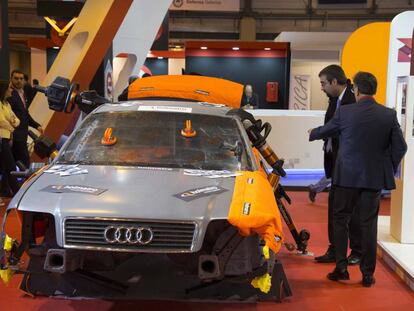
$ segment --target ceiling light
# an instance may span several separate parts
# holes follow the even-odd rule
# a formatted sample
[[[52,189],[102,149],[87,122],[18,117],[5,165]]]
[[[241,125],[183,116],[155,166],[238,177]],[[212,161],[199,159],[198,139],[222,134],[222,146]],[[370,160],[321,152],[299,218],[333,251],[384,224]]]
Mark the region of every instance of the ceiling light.
[[[58,46],[53,46],[53,49],[60,49],[60,47]]]
[[[158,57],[156,58],[158,59],[162,59],[164,58],[160,56]]]
[[[176,45],[175,48],[177,49],[181,49],[181,46],[180,45]]]
[[[233,50],[239,50],[241,48],[237,47],[232,47]]]
[[[207,48],[209,47],[203,46],[201,47],[200,48],[200,49],[205,50],[209,49]]]
[[[264,49],[264,50],[268,51],[272,49],[267,47],[265,48]]]

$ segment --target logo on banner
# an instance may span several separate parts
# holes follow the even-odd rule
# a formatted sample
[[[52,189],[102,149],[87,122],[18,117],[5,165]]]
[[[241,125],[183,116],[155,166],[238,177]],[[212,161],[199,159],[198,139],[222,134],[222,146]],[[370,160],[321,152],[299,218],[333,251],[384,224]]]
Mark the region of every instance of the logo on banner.
[[[106,65],[104,73],[104,86],[105,98],[106,98],[112,101],[113,99],[113,72],[111,62],[108,60],[106,64]]]
[[[410,61],[412,54],[412,39],[414,23],[414,11],[406,11],[399,14],[392,20],[391,24],[389,46],[389,50],[387,72],[386,101],[386,106],[392,108],[396,107],[397,89],[397,83],[398,77],[402,77],[410,75]]]
[[[109,97],[112,97],[113,87],[113,85],[112,72],[108,71],[107,74],[106,78],[107,88],[107,93]]]
[[[289,109],[298,110],[310,110],[310,75],[294,75],[291,77],[290,88],[290,92]]]
[[[174,0],[173,3],[174,7],[179,8],[183,5],[183,0]]]
[[[175,10],[203,11],[240,11],[240,0],[173,0],[170,9]]]
[[[398,40],[404,44],[398,51],[398,62],[411,62],[412,48],[412,39],[410,38],[398,38]]]

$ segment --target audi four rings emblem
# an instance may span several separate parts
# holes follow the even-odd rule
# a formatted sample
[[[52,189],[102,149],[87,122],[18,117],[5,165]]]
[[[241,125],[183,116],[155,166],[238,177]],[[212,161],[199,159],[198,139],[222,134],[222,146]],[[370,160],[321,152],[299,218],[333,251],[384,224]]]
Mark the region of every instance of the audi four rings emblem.
[[[116,226],[108,226],[104,232],[104,237],[107,242],[112,244],[116,243],[123,244],[139,244],[144,245],[150,243],[153,239],[153,232],[151,228],[143,227],[138,227]]]

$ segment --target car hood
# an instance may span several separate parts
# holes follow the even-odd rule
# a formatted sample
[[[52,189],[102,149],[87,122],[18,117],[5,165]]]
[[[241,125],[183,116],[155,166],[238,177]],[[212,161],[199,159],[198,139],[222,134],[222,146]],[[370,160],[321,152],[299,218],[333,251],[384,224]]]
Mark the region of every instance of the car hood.
[[[145,168],[114,166],[80,166],[80,168],[89,170],[87,174],[67,176],[60,176],[55,174],[43,173],[32,183],[21,197],[18,206],[19,210],[40,212],[53,214],[57,223],[67,217],[89,217],[135,219],[144,219],[207,222],[213,219],[226,219],[228,214],[233,192],[235,177],[229,177],[211,178],[185,175],[183,169]],[[68,192],[54,193],[56,188],[74,190],[76,192]],[[104,191],[98,195],[91,193],[91,188],[96,188]],[[187,192],[185,196],[179,195]]]

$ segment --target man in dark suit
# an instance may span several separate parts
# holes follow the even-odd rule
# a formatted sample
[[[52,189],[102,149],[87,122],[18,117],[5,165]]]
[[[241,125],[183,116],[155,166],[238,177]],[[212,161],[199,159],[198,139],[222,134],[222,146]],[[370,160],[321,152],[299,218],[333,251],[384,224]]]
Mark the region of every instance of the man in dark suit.
[[[38,92],[36,88],[37,87],[39,86],[39,80],[37,79],[33,79],[32,82],[32,92],[31,97],[32,95],[31,101],[29,103],[29,108],[30,106],[30,105],[37,93]]]
[[[248,109],[258,109],[259,107],[259,100],[258,96],[253,90],[252,86],[248,84],[248,85],[245,86],[243,95],[242,97],[241,108]]]
[[[37,91],[30,83],[29,78],[27,74],[24,74],[24,84],[23,88],[25,97],[28,104],[28,106],[29,108],[31,104],[37,92]],[[38,81],[35,78],[33,81],[35,80]]]
[[[395,189],[394,175],[407,149],[401,129],[396,116],[396,112],[377,103],[372,96],[376,93],[377,85],[376,79],[372,74],[365,72],[358,72],[354,78],[354,91],[357,101],[355,105],[342,106],[338,108],[333,118],[326,124],[310,131],[310,141],[339,135],[339,148],[333,176],[333,183],[336,187],[334,201],[334,239],[336,263],[336,268],[326,276],[333,281],[350,279],[347,269],[347,253],[348,225],[354,210],[358,210],[362,236],[362,256],[360,265],[363,286],[368,287],[375,283],[374,274],[376,264],[377,226],[381,189]]]
[[[20,125],[15,130],[13,134],[13,143],[12,150],[15,161],[21,161],[28,168],[30,164],[30,158],[27,147],[28,129],[29,126],[35,128],[43,135],[43,129],[40,124],[35,121],[30,115],[28,109],[28,103],[24,91],[24,73],[18,70],[13,70],[11,74],[11,85],[13,89],[11,98],[9,100],[13,111],[20,121]]]
[[[329,65],[320,71],[319,75],[321,86],[321,90],[326,93],[329,99],[329,104],[325,116],[324,124],[328,123],[334,115],[337,107],[356,103],[355,97],[352,91],[352,87],[349,79],[347,79],[343,69],[337,65]],[[335,193],[335,186],[333,183],[330,188],[328,200],[328,236],[330,244],[325,254],[314,258],[319,263],[331,263],[335,262],[334,233],[333,218],[333,209]],[[361,255],[361,235],[358,220],[358,214],[352,217],[350,225],[350,243],[351,253],[348,259],[350,265],[354,265],[359,264]],[[329,138],[325,139],[323,148],[324,152],[324,168],[326,178],[332,178],[339,145],[339,141],[337,135]]]

